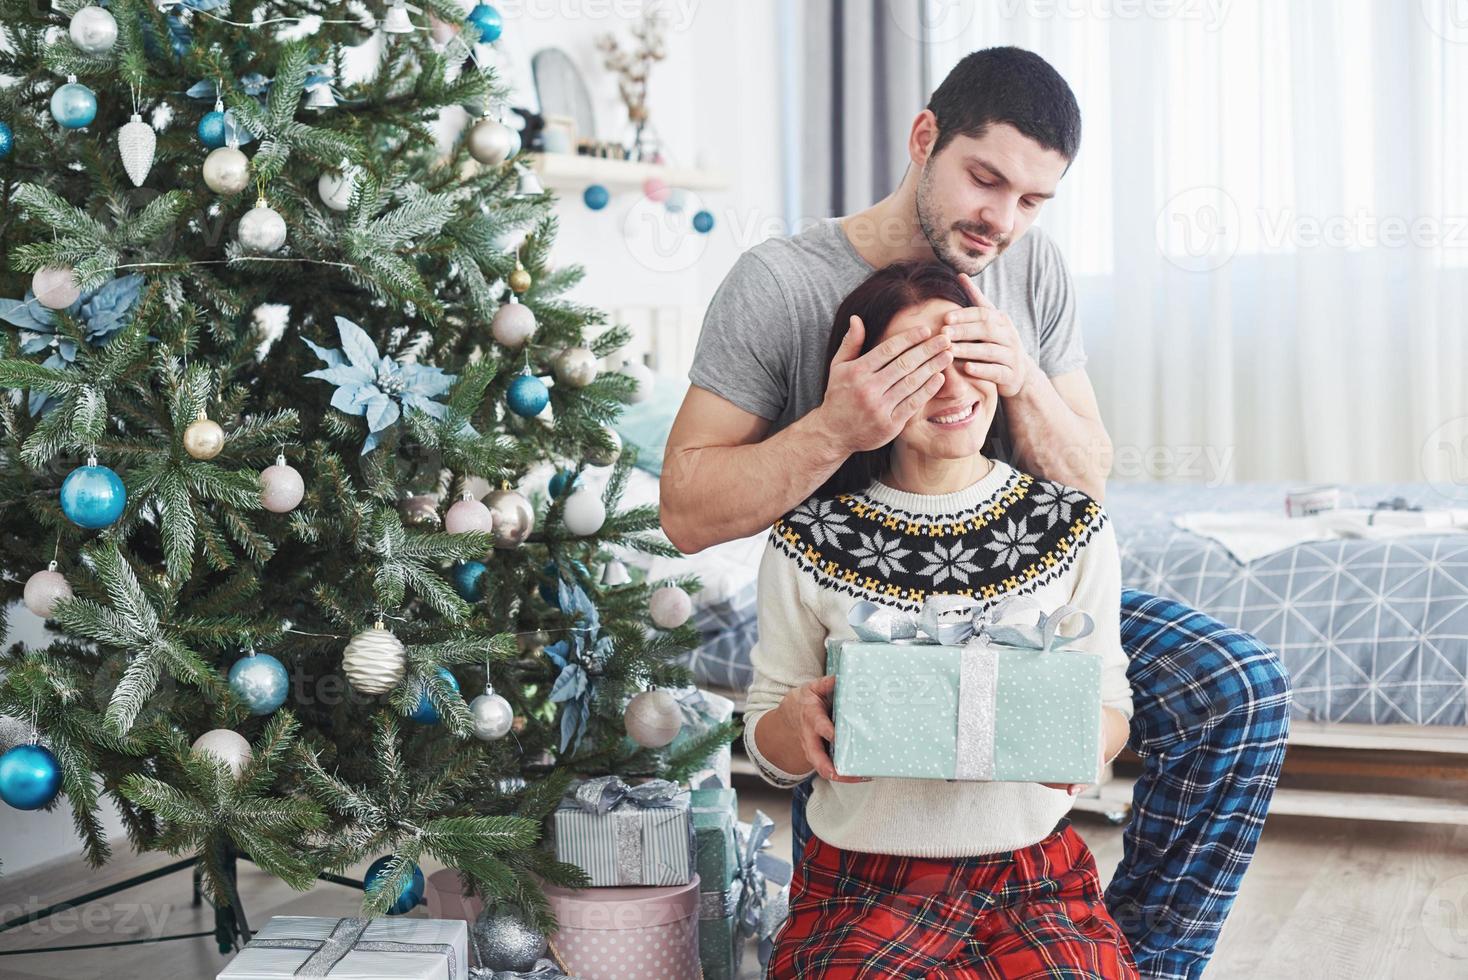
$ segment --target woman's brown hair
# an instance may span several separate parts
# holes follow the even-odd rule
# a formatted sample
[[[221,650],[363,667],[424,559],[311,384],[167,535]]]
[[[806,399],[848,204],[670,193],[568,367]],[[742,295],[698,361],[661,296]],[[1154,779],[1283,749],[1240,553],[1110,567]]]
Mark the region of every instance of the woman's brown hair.
[[[831,363],[844,339],[853,315],[861,317],[865,331],[860,353],[865,354],[880,344],[892,319],[902,311],[935,299],[948,300],[963,308],[973,304],[952,269],[934,259],[895,263],[874,272],[845,298],[836,312],[827,349],[822,384],[823,392],[829,383]],[[880,448],[853,453],[816,491],[816,496],[829,496],[862,490],[888,470],[891,447],[891,441]]]

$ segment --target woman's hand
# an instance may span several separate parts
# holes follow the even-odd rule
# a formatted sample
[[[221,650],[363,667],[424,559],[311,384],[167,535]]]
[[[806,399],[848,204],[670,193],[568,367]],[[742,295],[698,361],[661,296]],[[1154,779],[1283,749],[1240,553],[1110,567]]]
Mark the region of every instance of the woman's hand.
[[[832,716],[832,708],[836,679],[834,675],[828,675],[795,687],[786,694],[779,709],[786,714],[786,720],[795,733],[800,747],[805,754],[807,762],[819,776],[831,782],[846,783],[870,782],[870,777],[854,777],[837,775],[825,744],[834,742],[835,732]]]

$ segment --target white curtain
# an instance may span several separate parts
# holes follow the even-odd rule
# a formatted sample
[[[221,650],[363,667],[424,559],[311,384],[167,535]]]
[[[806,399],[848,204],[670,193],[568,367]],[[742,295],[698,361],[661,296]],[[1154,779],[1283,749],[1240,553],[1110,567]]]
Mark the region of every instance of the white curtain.
[[[1059,243],[1076,277],[1093,381],[1118,450],[1115,477],[1210,482],[1233,480],[1428,481],[1468,502],[1468,47],[1468,2],[1457,0],[929,0],[924,25],[930,89],[965,52],[1010,43],[1037,51],[1059,69],[1076,92],[1085,122],[1081,153],[1039,222]]]

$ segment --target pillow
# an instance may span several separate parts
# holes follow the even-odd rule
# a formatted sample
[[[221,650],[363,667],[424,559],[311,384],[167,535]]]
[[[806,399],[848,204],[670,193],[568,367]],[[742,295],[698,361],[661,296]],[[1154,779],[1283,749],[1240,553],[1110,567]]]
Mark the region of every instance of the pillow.
[[[613,426],[624,443],[637,447],[637,467],[660,477],[665,446],[675,417],[689,386],[688,378],[654,374],[651,393],[644,400],[627,405]]]

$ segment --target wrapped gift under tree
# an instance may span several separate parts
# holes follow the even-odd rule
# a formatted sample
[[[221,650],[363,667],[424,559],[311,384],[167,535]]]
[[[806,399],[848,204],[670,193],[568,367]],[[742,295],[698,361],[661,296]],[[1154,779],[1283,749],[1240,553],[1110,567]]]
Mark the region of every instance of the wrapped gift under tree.
[[[354,980],[401,980],[468,980],[467,925],[463,921],[400,917],[368,919],[277,916],[270,919],[218,975],[218,980],[275,980],[298,977],[339,977]]]
[[[690,791],[667,780],[652,780],[633,786],[616,776],[603,776],[574,783],[551,816],[555,853],[560,861],[576,865],[586,872],[593,887],[640,885],[682,885],[693,876],[693,833]]]
[[[717,785],[716,775],[705,778],[704,787],[692,790],[692,815],[695,837],[695,867],[701,883],[699,898],[699,957],[705,980],[734,980],[738,973],[742,944],[738,933],[736,916],[742,887],[736,876],[738,865],[736,826],[738,820],[736,791]]]
[[[1069,647],[1095,628],[1090,616],[1068,605],[1039,616],[1034,626],[999,625],[996,620],[1015,605],[1001,606],[986,612],[978,600],[952,595],[930,596],[918,617],[870,602],[857,602],[848,617],[858,639],[827,641],[827,672],[835,675],[833,765],[841,775],[959,780],[1093,783],[1099,778],[1102,729],[1102,655]],[[1073,616],[1081,621],[1078,633],[1061,636],[1059,625]]]

